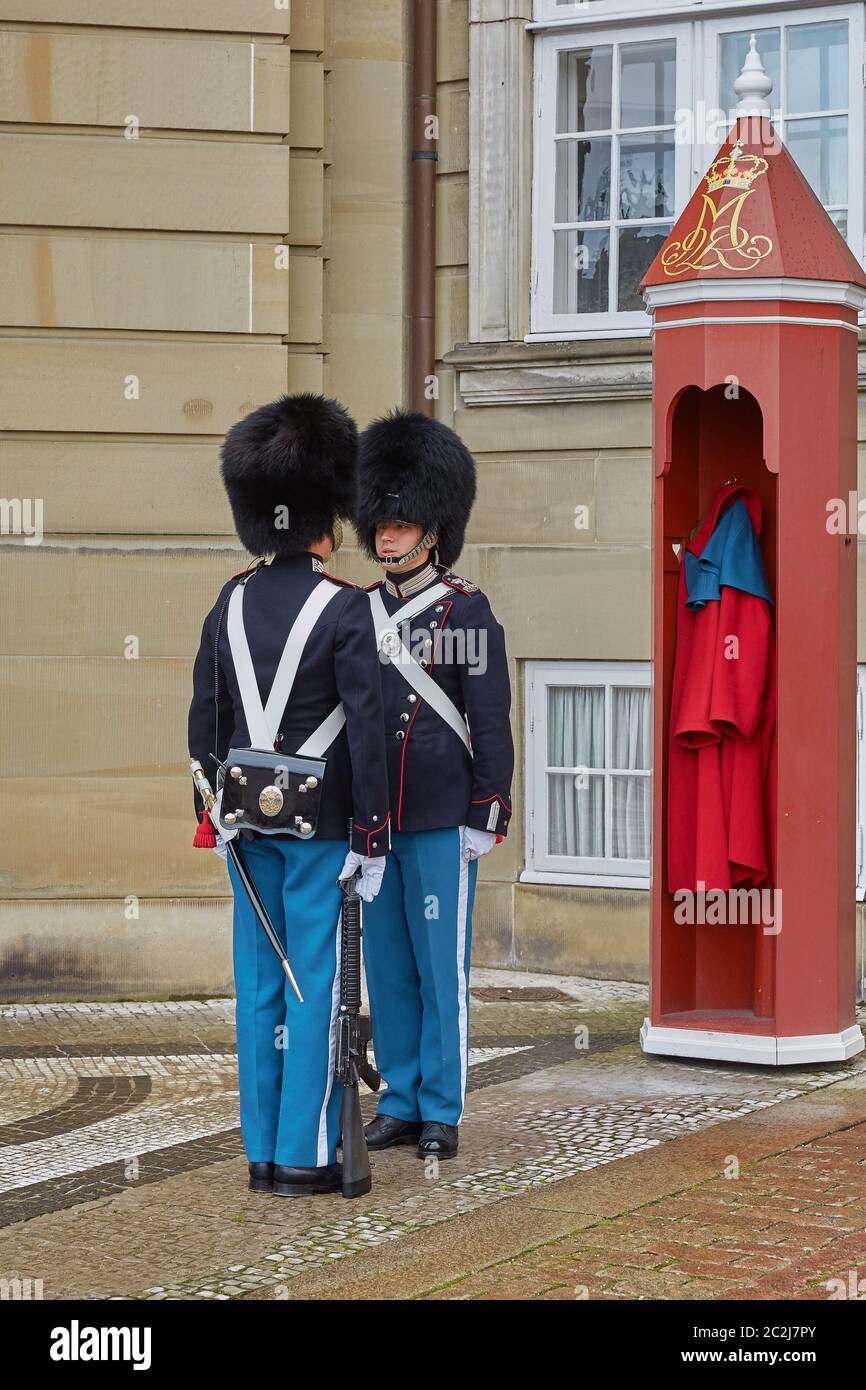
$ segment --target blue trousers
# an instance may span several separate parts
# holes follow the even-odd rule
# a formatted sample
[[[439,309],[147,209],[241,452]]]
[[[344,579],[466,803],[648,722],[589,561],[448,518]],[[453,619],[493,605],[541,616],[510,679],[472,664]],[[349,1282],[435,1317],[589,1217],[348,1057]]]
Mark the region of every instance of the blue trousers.
[[[299,1003],[229,861],[234,897],[233,958],[234,962],[241,1129],[247,1160],[305,1167],[322,1167],[336,1160],[341,1088],[334,1084],[335,1021],[339,1005],[340,915],[342,896],[336,882],[347,852],[344,842],[335,840],[305,841],[287,837],[261,837],[241,843],[241,853],[286,951],[305,1003]]]
[[[461,859],[458,827],[416,833],[392,832],[392,848],[378,897],[364,908],[364,957],[372,1017],[375,1058],[388,1087],[378,1107],[379,1113],[410,1121],[436,1121],[457,1126],[463,1113],[468,1066],[468,1013],[472,910],[478,865]]]

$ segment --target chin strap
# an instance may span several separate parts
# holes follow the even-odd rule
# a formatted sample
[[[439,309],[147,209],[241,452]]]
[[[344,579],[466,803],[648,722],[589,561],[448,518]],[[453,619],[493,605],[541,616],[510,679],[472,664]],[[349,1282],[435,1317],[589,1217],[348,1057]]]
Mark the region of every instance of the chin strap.
[[[384,557],[377,554],[377,560],[381,565],[396,568],[402,568],[416,558],[422,551],[431,548],[436,537],[436,530],[430,529],[412,549],[402,556],[388,556]]]

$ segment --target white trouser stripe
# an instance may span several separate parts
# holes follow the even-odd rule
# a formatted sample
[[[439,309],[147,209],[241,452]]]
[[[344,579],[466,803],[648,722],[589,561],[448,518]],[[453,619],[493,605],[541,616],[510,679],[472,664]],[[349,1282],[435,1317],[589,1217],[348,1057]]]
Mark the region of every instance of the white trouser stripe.
[[[469,878],[469,863],[463,858],[462,845],[464,826],[459,826],[458,832],[459,878],[457,913],[457,961],[458,1014],[461,1078],[461,1119],[465,1103],[468,1062],[468,1010],[467,1005],[468,983],[465,959],[466,949],[466,932]]]
[[[335,974],[332,988],[331,1011],[329,1029],[328,1071],[324,1098],[320,1113],[317,1150],[317,1167],[328,1165],[327,1111],[333,1087],[336,1056],[336,1021],[339,1009],[340,989],[341,935],[341,925],[342,915],[340,911],[337,921],[335,967]]]

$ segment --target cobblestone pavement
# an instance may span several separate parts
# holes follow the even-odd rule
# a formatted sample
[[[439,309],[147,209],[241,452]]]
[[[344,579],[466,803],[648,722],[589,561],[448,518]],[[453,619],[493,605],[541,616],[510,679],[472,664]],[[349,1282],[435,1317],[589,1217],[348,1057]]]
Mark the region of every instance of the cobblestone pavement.
[[[447,1164],[421,1163],[410,1148],[374,1155],[374,1192],[350,1203],[333,1196],[287,1201],[248,1192],[239,1129],[232,1000],[142,1004],[0,1006],[0,1278],[42,1279],[45,1297],[184,1299],[332,1296],[361,1276],[374,1256],[398,1262],[488,1222],[518,1226],[527,1200],[548,1214],[576,1184],[584,1192],[598,1169],[630,1174],[665,1152],[727,1130],[823,1092],[866,1096],[866,1062],[862,1054],[848,1063],[786,1070],[644,1057],[637,1042],[647,994],[639,985],[476,970],[472,980],[470,1093],[458,1157]],[[667,1187],[663,1199],[574,1233],[586,1218],[574,1219],[565,1244],[538,1245],[550,1225],[545,1215],[531,1220],[519,1253],[500,1239],[484,1269],[442,1280],[448,1261],[418,1276],[413,1297],[574,1297],[578,1285],[601,1297],[694,1297],[693,1283],[705,1290],[743,1287],[740,1265],[769,1278],[788,1256],[787,1242],[806,1225],[795,1211],[757,1225],[754,1211],[785,1211],[830,1163],[840,1182],[820,1187],[822,1202],[837,1209],[826,1245],[846,1240],[866,1194],[856,1125],[789,1153],[759,1161],[735,1185],[717,1177],[700,1188],[700,1200]],[[735,1243],[748,1230],[759,1253]],[[364,1113],[372,1115],[376,1100],[367,1094]]]

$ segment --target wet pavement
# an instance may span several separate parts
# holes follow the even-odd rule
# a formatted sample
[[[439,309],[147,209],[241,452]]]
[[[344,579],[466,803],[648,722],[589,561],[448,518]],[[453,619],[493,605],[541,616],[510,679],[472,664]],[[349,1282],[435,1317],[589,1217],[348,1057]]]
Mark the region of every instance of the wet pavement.
[[[472,975],[469,1095],[456,1160],[420,1162],[409,1147],[373,1155],[374,1191],[349,1203],[337,1195],[289,1200],[249,1193],[240,1136],[232,1002],[0,1006],[0,1279],[41,1280],[45,1299],[410,1298],[487,1299],[829,1297],[825,1280],[866,1274],[866,1060],[788,1069],[644,1057],[637,1037],[648,1003],[641,985],[479,970]],[[376,1101],[367,1093],[362,1108],[371,1117]]]

